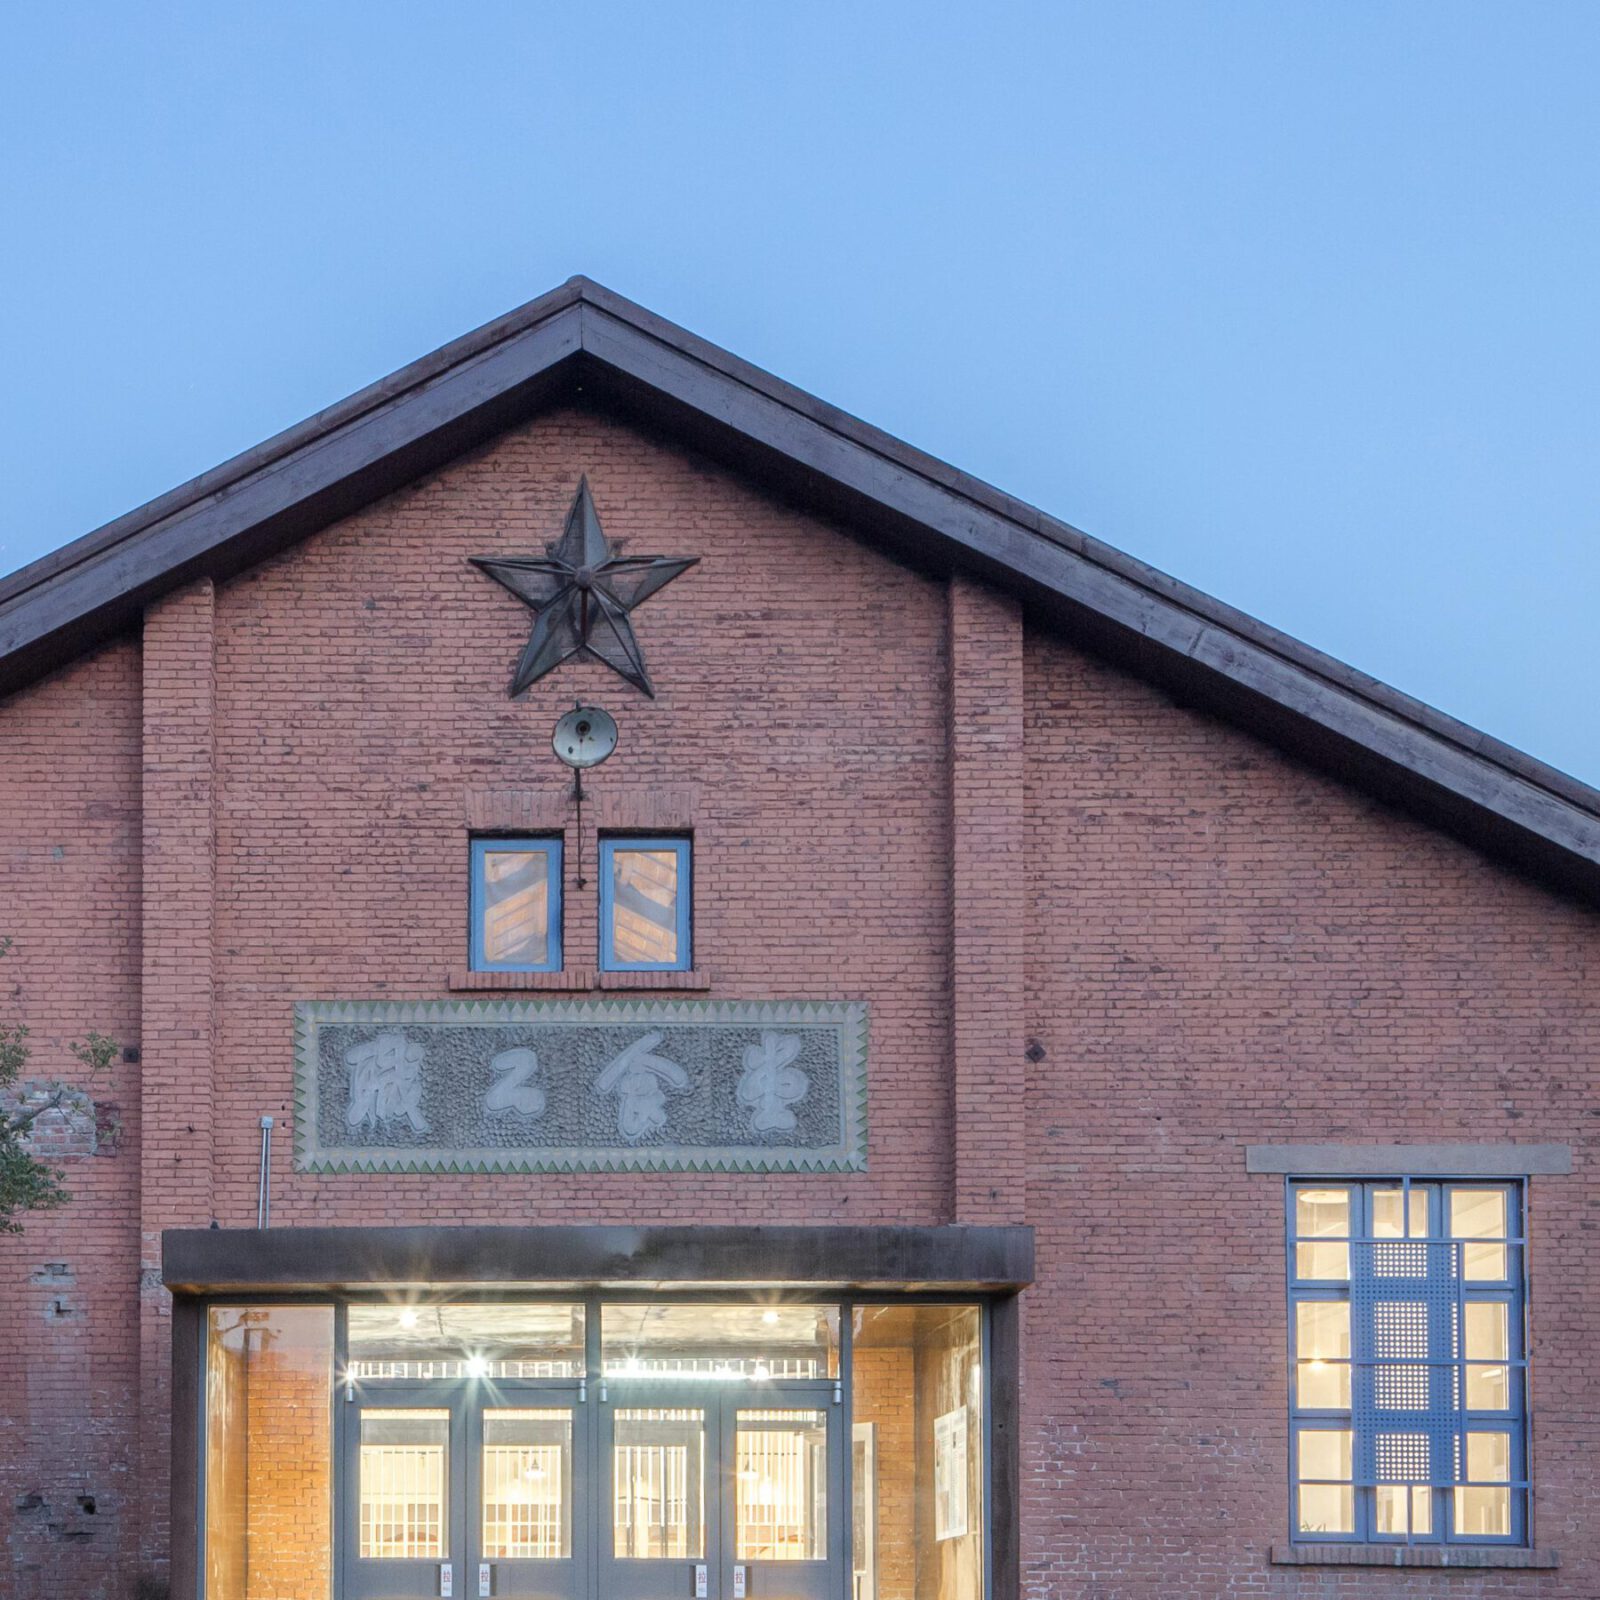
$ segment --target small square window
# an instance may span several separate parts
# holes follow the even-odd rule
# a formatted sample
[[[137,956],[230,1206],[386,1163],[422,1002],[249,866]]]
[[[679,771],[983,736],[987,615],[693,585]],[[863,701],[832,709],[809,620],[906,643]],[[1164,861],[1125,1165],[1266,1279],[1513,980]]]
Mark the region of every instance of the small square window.
[[[561,969],[561,909],[562,847],[559,839],[478,838],[471,844],[471,966],[474,971],[538,972]]]
[[[687,838],[615,838],[601,840],[600,967],[607,971],[689,970],[690,966],[691,843]]]

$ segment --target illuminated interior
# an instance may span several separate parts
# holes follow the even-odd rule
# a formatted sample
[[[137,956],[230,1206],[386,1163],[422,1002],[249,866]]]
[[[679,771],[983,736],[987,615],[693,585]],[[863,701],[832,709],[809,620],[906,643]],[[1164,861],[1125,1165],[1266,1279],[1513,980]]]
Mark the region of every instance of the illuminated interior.
[[[212,1306],[207,1310],[204,1562],[207,1600],[387,1600],[440,1592],[446,1568],[457,1592],[561,1600],[691,1594],[692,1569],[704,1563],[707,1600],[830,1600],[847,1587],[852,1600],[983,1600],[985,1476],[982,1308],[969,1304],[836,1305],[787,1301],[434,1301],[418,1296],[343,1305]]]

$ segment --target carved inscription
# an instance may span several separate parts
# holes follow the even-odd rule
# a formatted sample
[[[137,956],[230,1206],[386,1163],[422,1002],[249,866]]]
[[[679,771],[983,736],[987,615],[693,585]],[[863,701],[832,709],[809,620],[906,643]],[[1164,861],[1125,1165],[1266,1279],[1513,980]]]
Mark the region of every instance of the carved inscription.
[[[865,1165],[867,1007],[856,1002],[553,1002],[479,1001],[455,1003],[303,1003],[297,1007],[296,1160],[301,1170],[560,1170],[646,1167],[769,1170],[847,1170]]]
[[[373,1124],[381,1126],[396,1118],[404,1118],[416,1134],[429,1131],[421,1109],[423,1048],[401,1032],[386,1031],[347,1050],[344,1057],[350,1073],[346,1121],[353,1130]]]
[[[683,1068],[655,1052],[664,1035],[658,1030],[647,1033],[626,1047],[595,1080],[595,1089],[602,1094],[615,1094],[618,1099],[617,1123],[619,1135],[633,1143],[653,1131],[666,1128],[668,1122],[665,1089],[686,1089],[689,1079]]]
[[[502,1052],[491,1059],[490,1068],[496,1075],[496,1080],[485,1093],[483,1103],[485,1114],[492,1115],[514,1114],[531,1119],[541,1116],[547,1103],[545,1091],[531,1081],[540,1070],[537,1052],[530,1048],[520,1048]]]
[[[805,1097],[809,1087],[807,1075],[792,1064],[800,1054],[801,1040],[795,1035],[763,1030],[758,1044],[747,1047],[743,1055],[744,1072],[737,1089],[739,1103],[751,1109],[751,1127],[758,1133],[794,1130],[798,1119],[790,1107]]]

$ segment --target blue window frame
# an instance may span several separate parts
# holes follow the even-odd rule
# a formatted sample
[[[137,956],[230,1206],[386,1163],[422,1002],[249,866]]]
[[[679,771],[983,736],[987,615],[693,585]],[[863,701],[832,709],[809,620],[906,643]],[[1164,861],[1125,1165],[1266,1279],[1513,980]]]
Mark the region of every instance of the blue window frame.
[[[471,840],[470,964],[473,971],[529,972],[556,971],[561,969],[562,843],[558,838],[477,838]]]
[[[690,839],[617,837],[601,839],[600,930],[600,967],[606,971],[688,970],[691,966],[692,851]]]
[[[1292,1537],[1300,1542],[1524,1544],[1528,1527],[1526,1305],[1521,1185],[1488,1181],[1416,1181],[1400,1178],[1380,1181],[1291,1181],[1288,1191],[1288,1247]]]

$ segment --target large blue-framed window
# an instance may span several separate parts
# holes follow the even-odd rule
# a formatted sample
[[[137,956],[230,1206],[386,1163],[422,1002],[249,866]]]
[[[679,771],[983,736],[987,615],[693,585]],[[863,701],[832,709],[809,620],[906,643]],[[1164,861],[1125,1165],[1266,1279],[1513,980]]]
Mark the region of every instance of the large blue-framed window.
[[[562,844],[557,838],[479,838],[471,840],[470,963],[473,971],[536,972],[561,969],[561,931]]]
[[[688,970],[691,966],[692,842],[686,837],[658,838],[613,837],[600,840],[601,870],[600,928],[600,967],[606,971]]]
[[[1302,1542],[1523,1544],[1527,1540],[1528,1502],[1523,1196],[1520,1184],[1484,1181],[1416,1181],[1400,1178],[1381,1181],[1292,1181],[1288,1191],[1292,1536]]]

